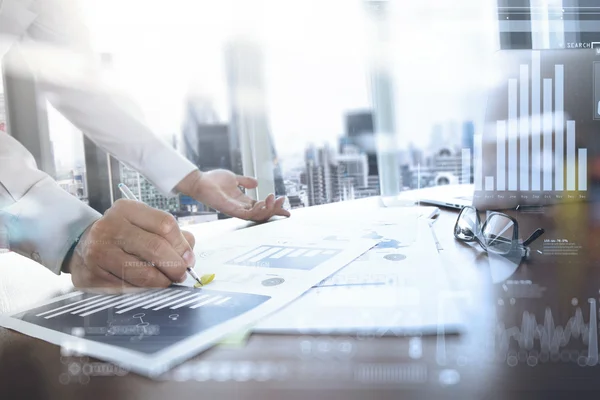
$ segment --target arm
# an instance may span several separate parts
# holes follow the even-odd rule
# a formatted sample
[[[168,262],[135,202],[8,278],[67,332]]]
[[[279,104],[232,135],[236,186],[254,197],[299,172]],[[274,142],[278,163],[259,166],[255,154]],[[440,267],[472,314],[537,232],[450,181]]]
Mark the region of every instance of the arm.
[[[76,0],[46,0],[36,2],[38,16],[29,29],[21,47],[30,67],[34,69],[40,87],[46,94],[52,105],[94,142],[121,161],[139,171],[164,193],[171,193],[177,184],[191,172],[197,170],[195,166],[152,132],[144,123],[119,105],[119,98],[102,82],[100,71],[90,48],[89,35],[84,23],[82,14],[79,9],[80,2]]]
[[[196,262],[193,253],[194,238],[190,233],[180,231],[173,217],[169,214],[137,202],[118,201],[103,216],[64,190],[50,177],[38,169],[32,155],[18,142],[6,133],[0,132],[0,231],[7,231],[10,249],[43,265],[58,275],[62,271],[71,273],[73,282],[77,287],[90,288],[120,289],[135,286],[166,287],[174,281],[181,281],[186,275],[186,266],[193,266]],[[142,260],[152,261],[151,265]]]
[[[0,222],[8,232],[10,249],[42,264],[55,273],[60,273],[62,264],[66,254],[84,230],[101,217],[101,215],[64,190],[49,176],[37,168],[34,158],[22,145],[6,133],[0,132]]]
[[[181,192],[231,216],[258,221],[265,221],[274,215],[289,216],[289,212],[283,209],[284,198],[276,200],[270,194],[264,201],[254,201],[240,191],[238,186],[256,187],[256,181],[246,177],[238,177],[226,171],[213,171],[203,174],[191,163],[158,137],[143,123],[117,104],[117,97],[102,84],[101,77],[90,48],[88,34],[77,6],[81,3],[77,0],[38,0],[36,4],[38,17],[31,26],[21,45],[22,52],[36,73],[39,84],[55,107],[97,144],[123,162],[142,173],[164,193]]]

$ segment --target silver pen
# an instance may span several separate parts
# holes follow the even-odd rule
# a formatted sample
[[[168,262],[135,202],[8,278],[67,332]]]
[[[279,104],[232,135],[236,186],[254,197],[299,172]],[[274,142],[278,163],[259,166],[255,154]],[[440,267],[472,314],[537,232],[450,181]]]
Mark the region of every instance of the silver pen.
[[[138,201],[137,197],[134,194],[125,184],[119,182],[118,187],[122,193],[127,199],[131,200]],[[201,280],[196,273],[191,267],[187,266],[186,268],[188,273],[195,279],[200,286],[203,286]]]

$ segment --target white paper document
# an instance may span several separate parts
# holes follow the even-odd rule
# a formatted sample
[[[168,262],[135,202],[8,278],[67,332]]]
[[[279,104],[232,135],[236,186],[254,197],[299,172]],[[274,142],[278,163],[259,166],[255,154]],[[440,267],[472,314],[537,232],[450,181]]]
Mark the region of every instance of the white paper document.
[[[283,309],[254,326],[254,332],[300,334],[373,334],[378,335],[435,334],[440,326],[447,332],[458,332],[465,328],[464,316],[451,298],[451,287],[436,247],[434,237],[427,221],[421,218],[397,218],[398,214],[406,216],[406,210],[382,209],[361,215],[361,224],[332,228],[341,232],[330,239],[337,242],[349,241],[359,237],[370,237],[380,240],[378,245]],[[323,227],[323,232],[329,232],[330,228]]]
[[[192,289],[193,280],[188,280],[182,285],[166,289],[111,295],[94,294],[77,291],[9,316],[0,316],[0,325],[75,351],[109,361],[144,375],[155,376],[208,348],[230,333],[240,330],[281,308],[365,252],[378,242],[372,239],[359,239],[348,242],[315,240],[316,231],[308,227],[301,233],[278,239],[264,235],[253,234],[252,228],[229,234],[222,239],[196,244],[198,274],[216,273],[214,282],[200,289]],[[309,240],[299,240],[291,237],[309,237]]]

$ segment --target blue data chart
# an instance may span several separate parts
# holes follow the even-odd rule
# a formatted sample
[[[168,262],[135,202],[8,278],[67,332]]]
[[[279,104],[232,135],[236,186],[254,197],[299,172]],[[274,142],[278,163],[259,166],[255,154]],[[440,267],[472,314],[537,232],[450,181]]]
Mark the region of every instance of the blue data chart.
[[[93,341],[112,345],[145,353],[154,353],[253,309],[268,300],[269,296],[242,293],[217,291],[174,286],[170,288],[116,295],[103,295],[80,292],[73,296],[23,312],[15,317],[44,328],[81,337]]]
[[[340,253],[342,250],[334,249],[324,249],[301,247],[275,246],[261,246],[229,261],[226,263],[235,265],[261,267],[306,270],[310,270]]]

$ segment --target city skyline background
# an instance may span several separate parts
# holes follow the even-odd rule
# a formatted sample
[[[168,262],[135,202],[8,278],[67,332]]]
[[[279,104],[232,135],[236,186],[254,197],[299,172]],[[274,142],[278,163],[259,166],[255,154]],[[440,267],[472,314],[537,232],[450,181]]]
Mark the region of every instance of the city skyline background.
[[[143,11],[134,0],[96,2],[89,0],[84,8],[95,51],[103,64],[103,77],[111,87],[117,87],[129,95],[138,108],[128,101],[122,105],[144,120],[154,132],[203,169],[228,168],[240,173],[238,126],[235,120],[239,99],[232,94],[226,50],[245,41],[251,43],[260,58],[261,95],[255,100],[264,108],[265,126],[263,130],[272,140],[276,194],[294,193],[293,205],[312,205],[379,194],[371,80],[381,66],[372,46],[365,0],[291,1],[284,4],[271,0],[248,2],[237,0],[188,2],[176,0],[166,9],[153,2],[144,3]],[[454,157],[459,157],[465,123],[469,123],[471,136],[483,118],[486,87],[492,82],[484,71],[488,58],[498,47],[494,1],[467,0],[461,7],[444,8],[428,0],[420,4],[401,5],[389,1],[390,30],[388,48],[393,101],[395,151],[401,164],[402,187],[413,187],[438,182],[453,183],[457,180]],[[78,195],[85,192],[83,142],[81,133],[47,103],[51,139],[54,145],[57,174],[64,187]],[[144,189],[144,197],[158,207],[173,210],[183,207],[201,212],[209,211],[180,199],[175,203],[167,201],[147,185],[136,172],[123,169],[121,177]],[[426,21],[448,31],[445,39],[452,41],[452,46],[442,45],[429,29],[414,22],[426,13]],[[192,99],[200,102],[193,107],[203,115],[196,122],[196,142],[185,137]],[[416,165],[421,169],[421,182],[415,176]],[[355,137],[353,130],[366,122],[367,129],[363,126]],[[210,157],[217,152],[224,152],[219,157]],[[363,169],[365,155],[368,167]]]
[[[299,164],[306,143],[335,145],[344,130],[344,114],[350,110],[370,109],[368,36],[365,28],[364,1],[291,1],[285,3],[267,0],[255,2],[232,1],[190,3],[178,0],[166,9],[152,2],[145,3],[142,14],[138,2],[109,0],[101,3],[88,1],[85,9],[96,52],[111,54],[112,68],[104,78],[129,93],[140,106],[148,123],[157,134],[168,139],[181,127],[185,113],[185,100],[190,93],[200,94],[211,101],[221,122],[229,123],[229,109],[223,50],[226,43],[240,36],[253,37],[264,47],[267,113],[276,150],[284,163]],[[410,140],[418,147],[428,146],[431,125],[447,121],[478,120],[483,111],[483,92],[488,82],[482,67],[497,48],[495,2],[473,0],[452,8],[452,18],[448,18],[446,7],[435,7],[431,1],[390,8],[393,40],[390,49],[395,75],[397,138],[400,147],[407,148]],[[414,24],[416,15],[438,25],[448,35],[443,39],[452,45],[442,45],[429,29]],[[66,158],[78,144],[61,134],[65,143],[59,151]]]

